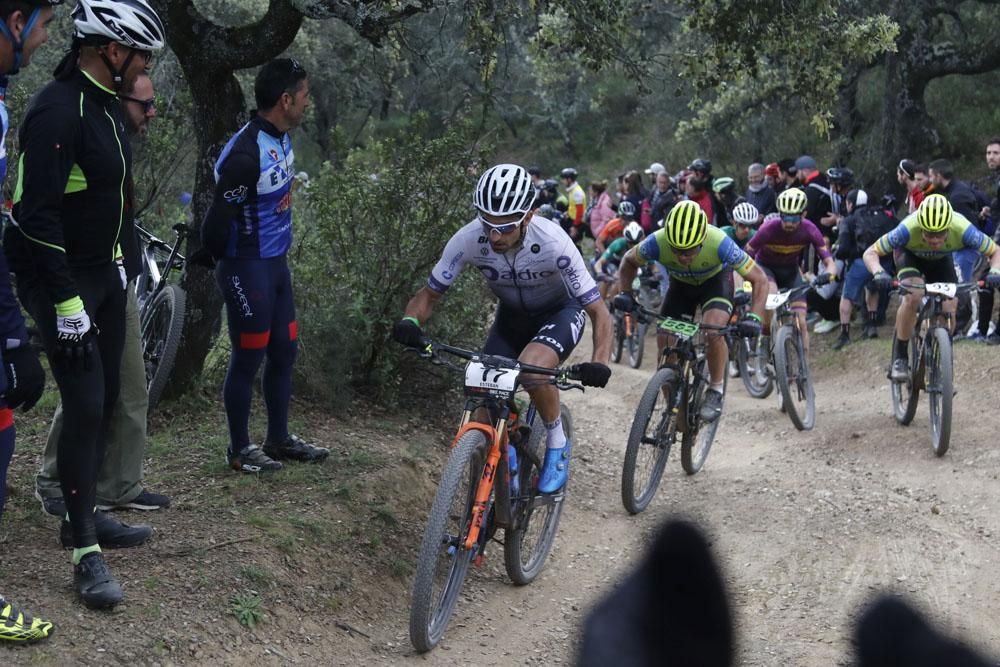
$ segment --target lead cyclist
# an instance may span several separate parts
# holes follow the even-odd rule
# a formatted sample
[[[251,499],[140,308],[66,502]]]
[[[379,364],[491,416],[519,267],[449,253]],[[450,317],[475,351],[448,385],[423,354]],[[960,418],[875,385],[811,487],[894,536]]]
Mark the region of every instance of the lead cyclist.
[[[592,361],[578,365],[580,381],[586,386],[605,387],[612,373],[608,365],[612,343],[612,320],[576,246],[558,224],[534,214],[535,193],[528,171],[514,164],[499,164],[482,173],[472,198],[478,216],[456,232],[448,242],[437,265],[432,270],[427,283],[408,301],[403,318],[393,326],[393,339],[409,347],[423,347],[423,327],[431,317],[434,307],[467,264],[477,268],[499,301],[494,322],[483,348],[484,353],[518,359],[523,363],[552,369],[567,359],[583,335],[586,311],[594,327]],[[546,452],[538,490],[547,494],[559,492],[567,481],[571,446],[561,425],[558,389],[534,376],[521,376],[546,428]]]

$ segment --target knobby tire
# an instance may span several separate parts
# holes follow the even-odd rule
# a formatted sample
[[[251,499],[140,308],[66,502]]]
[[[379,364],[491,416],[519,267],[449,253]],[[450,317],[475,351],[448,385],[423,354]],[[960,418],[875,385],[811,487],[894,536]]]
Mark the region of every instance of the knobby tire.
[[[671,412],[670,405],[679,386],[676,372],[669,368],[661,368],[653,376],[648,383],[637,408],[629,434],[622,474],[622,499],[625,509],[631,514],[642,512],[648,505],[655,494],[667,461],[671,444],[670,439],[676,430],[677,415]],[[649,474],[644,482],[640,477],[637,489],[637,472],[648,469]],[[644,439],[654,439],[655,443],[643,442]],[[667,390],[664,397],[664,386]]]
[[[186,295],[178,285],[167,284],[156,296],[143,314],[140,327],[142,350],[146,375],[148,399],[148,411],[152,411],[158,403],[168,383],[176,358],[182,337],[186,303]]]
[[[949,450],[952,420],[953,394],[953,353],[951,341],[948,331],[941,327],[935,327],[928,336],[926,349],[928,389],[930,408],[930,422],[932,441],[932,448],[936,456],[941,457]]]
[[[797,430],[812,430],[815,420],[815,397],[802,344],[802,339],[794,325],[785,325],[779,329],[774,342],[775,374],[785,410]],[[804,406],[799,402],[800,398],[804,399]]]
[[[702,423],[699,413],[705,393],[710,384],[710,378],[708,373],[707,358],[702,358],[697,364],[693,372],[697,374],[690,393],[687,411],[687,422],[681,443],[681,466],[688,475],[694,475],[702,468],[712,446],[716,432],[722,419],[722,414],[711,423]],[[723,403],[724,408],[726,391],[728,384],[728,374],[724,374]]]

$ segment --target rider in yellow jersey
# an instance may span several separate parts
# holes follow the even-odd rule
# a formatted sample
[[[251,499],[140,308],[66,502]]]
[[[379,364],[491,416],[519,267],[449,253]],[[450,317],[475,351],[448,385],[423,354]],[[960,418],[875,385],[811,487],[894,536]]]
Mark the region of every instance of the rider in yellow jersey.
[[[893,252],[899,281],[905,286],[921,286],[928,282],[958,282],[951,254],[955,251],[964,248],[975,250],[989,258],[990,268],[985,280],[989,287],[1000,287],[1000,254],[995,243],[983,234],[962,215],[954,212],[948,200],[941,194],[931,194],[926,197],[915,212],[904,218],[897,227],[880,238],[864,252],[863,260],[869,271],[873,273],[873,283],[887,288],[891,278],[880,265],[880,258]],[[897,311],[896,326],[896,345],[890,378],[895,381],[905,381],[909,374],[906,349],[923,296],[922,291],[913,291],[903,298]],[[957,304],[953,298],[944,303],[944,310],[951,317]]]
[[[625,254],[619,269],[619,286],[621,293],[614,300],[614,306],[630,312],[636,305],[632,290],[633,281],[639,267],[651,261],[659,261],[672,277],[661,310],[662,316],[678,319],[691,319],[700,305],[704,324],[722,327],[728,325],[733,306],[733,270],[753,284],[752,309],[738,324],[740,335],[755,337],[760,334],[768,283],[766,275],[743,250],[719,228],[708,226],[706,214],[696,202],[685,200],[677,204],[670,212],[665,226]],[[721,414],[724,380],[728,351],[725,337],[714,335],[709,337],[707,350],[711,384],[701,410],[702,420],[713,421]],[[660,354],[668,342],[667,335],[659,334],[657,339]]]
[[[565,189],[567,201],[567,208],[566,215],[570,223],[569,232],[574,241],[579,241],[582,237],[582,227],[586,205],[586,195],[582,187],[577,182],[577,171],[573,168],[567,168],[562,170],[560,175]]]

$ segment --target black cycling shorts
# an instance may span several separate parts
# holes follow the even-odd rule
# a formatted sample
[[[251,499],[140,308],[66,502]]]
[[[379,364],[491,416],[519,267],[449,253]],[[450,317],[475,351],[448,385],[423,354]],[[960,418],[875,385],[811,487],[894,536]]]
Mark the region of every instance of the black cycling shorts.
[[[788,290],[806,284],[798,266],[782,266],[771,268],[758,264],[767,276],[769,281],[775,283],[779,290]],[[797,296],[791,303],[800,304],[798,308],[803,308],[807,301],[807,294],[804,293]]]
[[[703,313],[711,309],[720,309],[731,315],[733,308],[732,300],[734,291],[733,278],[733,271],[724,269],[700,285],[695,285],[674,279],[670,281],[661,309],[661,316],[677,319],[686,317],[693,318],[699,305]]]
[[[894,252],[897,276],[900,280],[917,276],[922,276],[927,283],[938,282],[949,282],[954,283],[958,281],[952,256],[948,255],[941,259],[933,260],[921,258],[904,248],[898,249]]]
[[[580,340],[585,328],[585,315],[581,306],[574,301],[546,314],[534,316],[500,306],[497,311],[494,323],[490,330],[484,348],[484,353],[516,359],[527,345],[532,342],[548,346],[558,354],[560,361],[564,361],[571,353]]]

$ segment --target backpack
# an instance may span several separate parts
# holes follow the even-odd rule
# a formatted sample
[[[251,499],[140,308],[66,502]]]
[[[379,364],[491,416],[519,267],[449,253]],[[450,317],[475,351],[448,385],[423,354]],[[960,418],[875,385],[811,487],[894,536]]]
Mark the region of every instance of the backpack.
[[[858,248],[862,251],[876,242],[879,238],[893,229],[899,223],[890,211],[875,206],[865,208],[857,213],[856,220],[855,237]]]

